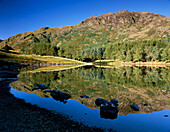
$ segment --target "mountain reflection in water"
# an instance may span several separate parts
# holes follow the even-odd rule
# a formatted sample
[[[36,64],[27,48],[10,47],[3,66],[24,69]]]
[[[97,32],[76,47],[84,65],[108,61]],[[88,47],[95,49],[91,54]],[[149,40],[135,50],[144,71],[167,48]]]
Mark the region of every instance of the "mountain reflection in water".
[[[29,72],[25,72],[19,74],[19,80],[11,84],[12,90],[11,88],[11,92],[17,97],[25,99],[28,102],[39,105],[41,107],[61,113],[69,116],[73,119],[84,123],[90,126],[94,126],[110,128],[114,128],[114,130],[124,130],[129,129],[137,131],[143,130],[142,126],[147,129],[150,130],[160,131],[160,129],[167,131],[169,130],[168,125],[170,121],[169,117],[164,117],[164,115],[170,114],[170,75],[169,68],[156,68],[140,67],[142,68],[134,67],[130,67],[110,68],[110,69],[91,67],[87,66],[74,69],[71,69],[63,71],[47,72],[39,72],[35,73]],[[95,100],[98,98],[102,98],[106,100],[117,99],[119,102],[118,110],[119,108],[118,118],[114,119],[105,119],[100,117],[100,107],[95,105]],[[58,90],[71,95],[71,99],[66,100],[65,104],[60,100],[57,101],[52,98],[51,91]],[[48,90],[44,89],[40,89],[34,90],[32,89],[38,84],[43,84],[48,87]],[[136,111],[132,110],[130,106],[131,104],[135,104],[140,107],[140,111]],[[86,95],[90,98],[81,98],[80,95]],[[121,128],[124,122],[125,128]],[[155,128],[151,127],[153,124]]]

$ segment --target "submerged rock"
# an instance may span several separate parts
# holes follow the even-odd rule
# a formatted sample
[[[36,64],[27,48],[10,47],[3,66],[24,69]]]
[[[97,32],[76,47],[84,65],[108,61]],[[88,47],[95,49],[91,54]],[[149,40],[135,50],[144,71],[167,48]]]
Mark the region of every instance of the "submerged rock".
[[[82,95],[79,97],[84,98],[88,98],[90,97],[86,95]]]
[[[134,104],[130,105],[130,106],[133,110],[138,111],[140,110],[139,106],[138,106]]]

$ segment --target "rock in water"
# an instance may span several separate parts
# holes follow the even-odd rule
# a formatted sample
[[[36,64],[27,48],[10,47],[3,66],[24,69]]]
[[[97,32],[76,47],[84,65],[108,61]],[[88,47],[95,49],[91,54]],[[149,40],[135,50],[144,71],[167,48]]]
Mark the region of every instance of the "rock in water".
[[[134,104],[130,105],[130,106],[133,110],[138,111],[140,110],[139,106],[138,106]]]
[[[118,106],[118,100],[114,99],[112,99],[111,102],[116,105]]]
[[[99,106],[102,104],[104,105],[108,105],[108,101],[104,99],[100,98],[97,98],[95,102],[96,105]]]

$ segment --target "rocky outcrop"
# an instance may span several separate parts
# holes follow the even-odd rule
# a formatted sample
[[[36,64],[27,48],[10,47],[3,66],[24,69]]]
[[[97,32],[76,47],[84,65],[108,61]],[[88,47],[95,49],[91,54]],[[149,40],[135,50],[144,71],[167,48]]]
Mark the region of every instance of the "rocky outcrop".
[[[124,10],[126,11],[120,11],[117,13],[110,13],[101,15],[97,17],[94,17],[94,16],[87,19],[80,24],[88,24],[89,26],[104,25],[109,25],[114,26],[120,24],[132,24],[136,23],[149,24],[149,23],[154,21],[154,23],[161,22],[163,22],[163,19],[166,17],[158,14],[157,14],[146,12],[138,13],[140,12],[134,12],[128,11]]]

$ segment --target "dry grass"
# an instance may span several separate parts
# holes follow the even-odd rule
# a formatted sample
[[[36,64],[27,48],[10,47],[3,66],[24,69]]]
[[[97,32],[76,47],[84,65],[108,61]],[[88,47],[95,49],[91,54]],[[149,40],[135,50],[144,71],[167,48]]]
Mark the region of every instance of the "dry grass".
[[[32,64],[39,63],[43,63],[41,64],[45,63],[48,64],[53,63],[51,64],[66,63],[77,63],[86,64],[83,62],[71,59],[64,58],[60,57],[48,56],[32,55],[28,55],[20,54],[13,52],[6,53],[5,51],[0,51],[0,56],[1,54],[0,61],[7,62],[11,62],[15,63],[16,62],[20,64],[28,64],[32,63],[30,64],[34,63]]]

